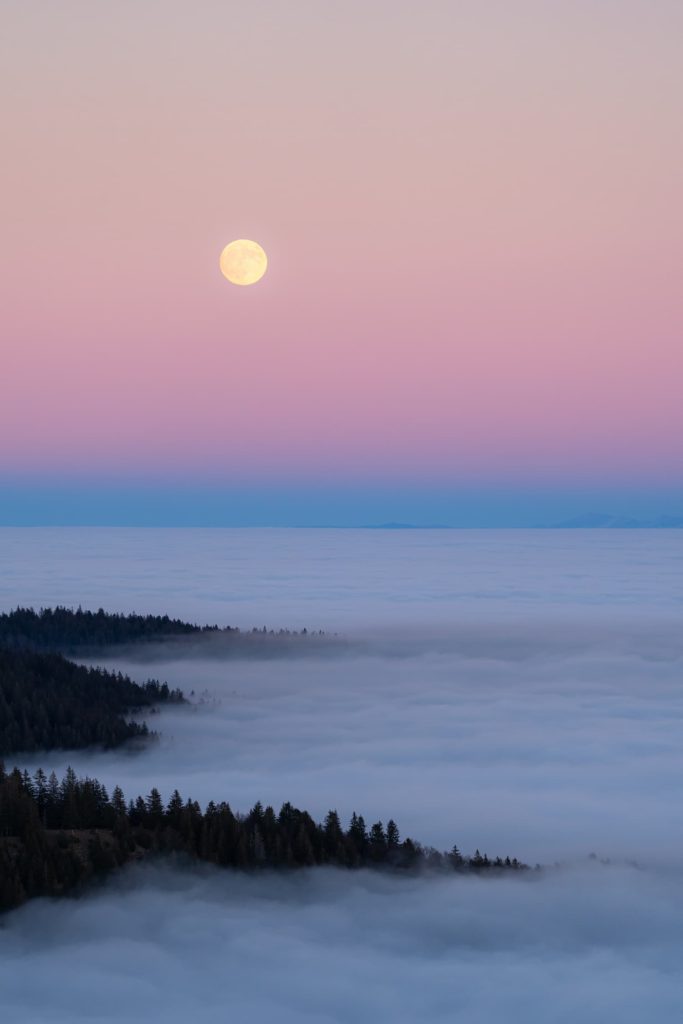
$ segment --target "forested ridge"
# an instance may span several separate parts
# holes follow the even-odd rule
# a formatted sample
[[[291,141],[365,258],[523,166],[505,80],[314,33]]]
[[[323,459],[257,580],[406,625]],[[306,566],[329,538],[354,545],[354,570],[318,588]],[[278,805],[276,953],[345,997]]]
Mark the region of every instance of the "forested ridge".
[[[0,756],[20,751],[46,750],[56,748],[75,749],[95,745],[113,747],[132,739],[150,737],[147,724],[130,721],[127,716],[133,711],[167,702],[182,702],[184,698],[180,690],[170,690],[167,684],[152,680],[141,686],[122,674],[75,664],[58,654],[0,648]]]
[[[224,657],[232,653],[243,655],[274,656],[294,650],[298,653],[314,650],[313,641],[323,641],[328,645],[334,640],[320,631],[309,634],[306,628],[300,630],[255,628],[246,630],[230,626],[206,625],[202,626],[159,615],[122,614],[59,606],[38,610],[19,607],[10,612],[0,614],[0,648],[49,652],[86,656],[128,645],[134,646],[140,652],[145,647],[153,654],[167,651],[172,643],[176,650],[188,650],[199,644],[202,650]]]
[[[401,837],[394,821],[374,823],[368,830],[363,817],[354,813],[347,828],[342,827],[337,811],[329,811],[323,823],[316,823],[310,815],[285,802],[278,813],[257,803],[247,815],[235,813],[227,802],[209,803],[203,812],[198,802],[183,798],[176,789],[166,805],[157,790],[127,803],[119,786],[110,794],[96,779],[79,779],[70,768],[61,781],[39,769],[33,776],[16,768],[7,773],[0,761],[0,909],[10,909],[32,897],[64,895],[130,862],[156,856],[177,856],[241,870],[276,869],[331,865],[349,869],[374,868],[403,872],[425,869],[468,873],[528,871],[527,866],[510,857],[490,859],[478,851],[468,858],[455,846],[446,854]]]
[[[158,615],[122,614],[60,607],[37,610],[19,607],[9,613],[0,613],[0,754],[56,748],[77,749],[92,745],[116,746],[130,739],[149,736],[148,726],[127,720],[128,713],[162,702],[184,700],[181,690],[169,691],[167,684],[151,681],[141,686],[119,673],[84,668],[59,655],[86,655],[127,644],[152,646],[155,642],[165,652],[169,643],[208,638],[220,643],[219,656],[224,656],[234,650],[259,656],[282,653],[288,643],[296,643],[310,636],[305,628],[299,633],[287,630],[267,631],[265,627],[244,632],[232,627],[201,626]]]
[[[60,607],[39,610],[19,607],[11,612],[0,614],[0,647],[45,651],[71,651],[161,640],[167,638],[219,632],[218,626],[198,626],[168,616],[108,613],[101,609],[96,612]]]
[[[322,823],[286,802],[278,813],[257,803],[247,815],[233,812],[228,803],[209,803],[205,809],[175,791],[166,805],[157,790],[127,803],[119,786],[110,795],[97,779],[80,779],[69,769],[62,781],[39,770],[32,777],[16,768],[7,774],[0,759],[0,910],[15,907],[31,897],[75,893],[88,883],[129,862],[154,857],[178,857],[242,870],[279,869],[329,865],[351,869],[366,867],[403,872],[424,869],[464,872],[502,872],[527,870],[517,859],[462,855],[455,845],[447,854],[401,837],[394,820],[366,827],[363,817],[354,813],[346,829],[332,810]],[[75,749],[97,744],[107,748],[151,735],[146,724],[129,721],[129,713],[161,703],[184,701],[183,693],[155,680],[139,685],[125,675],[76,664],[57,652],[82,651],[121,644],[174,639],[203,634],[240,637],[239,630],[195,626],[164,616],[119,615],[61,608],[42,610],[20,609],[0,615],[0,755],[56,748]],[[268,638],[308,636],[305,629],[301,634],[269,633]],[[242,635],[247,638],[266,636],[266,628]]]

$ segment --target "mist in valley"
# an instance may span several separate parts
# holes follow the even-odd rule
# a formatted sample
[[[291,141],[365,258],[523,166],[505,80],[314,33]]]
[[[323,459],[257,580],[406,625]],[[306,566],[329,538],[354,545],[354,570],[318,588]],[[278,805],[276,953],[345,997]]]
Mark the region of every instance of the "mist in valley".
[[[530,1024],[600,1024],[613,1019],[628,1024],[679,1020],[683,979],[679,953],[683,936],[683,877],[680,873],[591,864],[579,868],[511,879],[444,877],[396,878],[374,873],[320,869],[281,876],[270,874],[247,876],[211,869],[131,868],[118,875],[102,891],[58,903],[36,902],[10,915],[0,928],[0,987],[4,1019],[69,1024],[75,1021],[163,1021],[280,1020],[287,1024],[387,1020],[402,1022],[526,1022]]]
[[[68,764],[133,798],[157,786],[166,800],[177,786],[185,798],[229,801],[234,811],[289,801],[320,819],[333,807],[345,823],[355,809],[369,823],[394,817],[403,836],[439,847],[514,856],[545,869],[518,877],[405,876],[321,869],[247,875],[175,863],[128,867],[78,900],[36,901],[4,917],[0,930],[0,1000],[7,1019],[59,1022],[90,1020],[96,999],[100,1020],[277,1019],[287,1022],[416,1021],[633,1022],[678,1020],[682,994],[683,826],[679,811],[683,756],[683,642],[679,550],[673,537],[595,541],[591,538],[506,537],[351,539],[305,531],[265,538],[186,536],[121,537],[70,537],[45,566],[41,541],[5,554],[26,604],[57,603],[178,614],[200,622],[326,632],[326,636],[237,649],[223,638],[109,651],[93,660],[142,681],[155,676],[191,694],[191,704],[145,716],[160,738],[141,750],[58,751],[15,758],[23,768],[64,771]],[[106,565],[117,552],[116,583],[109,586]]]
[[[130,650],[105,662],[141,681],[153,675],[191,694],[191,706],[167,707],[145,719],[161,738],[144,749],[37,754],[21,759],[21,767],[55,769],[60,776],[68,765],[134,797],[156,786],[167,800],[175,788],[201,802],[228,800],[235,810],[247,811],[258,800],[277,808],[287,800],[321,818],[332,807],[346,820],[355,809],[369,821],[396,819],[404,834],[435,846],[516,856],[533,863],[597,854],[667,861],[683,846],[683,821],[674,812],[683,765],[681,744],[683,640],[678,627],[597,626],[585,623],[463,627],[457,630],[386,630],[346,636],[343,645],[317,644],[311,653],[281,657],[222,657],[209,638],[210,655],[201,659],[195,643],[184,657],[154,661],[146,648],[137,661]]]

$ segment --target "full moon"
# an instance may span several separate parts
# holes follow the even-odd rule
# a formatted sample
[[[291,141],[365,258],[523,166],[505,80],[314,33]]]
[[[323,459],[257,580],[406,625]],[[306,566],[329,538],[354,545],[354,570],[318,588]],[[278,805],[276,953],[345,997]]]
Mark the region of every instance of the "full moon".
[[[254,284],[260,280],[266,272],[268,260],[264,249],[255,241],[244,239],[240,239],[230,242],[222,251],[220,257],[220,269],[224,276],[233,284],[243,286]]]

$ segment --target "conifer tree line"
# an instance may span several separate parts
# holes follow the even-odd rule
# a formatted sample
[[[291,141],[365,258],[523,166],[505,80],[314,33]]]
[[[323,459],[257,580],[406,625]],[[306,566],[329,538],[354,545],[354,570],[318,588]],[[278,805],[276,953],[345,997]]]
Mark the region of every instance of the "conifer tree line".
[[[126,644],[137,644],[206,636],[222,636],[238,642],[267,637],[302,637],[310,635],[304,627],[300,632],[282,629],[276,632],[265,627],[243,632],[238,627],[191,624],[168,616],[110,613],[101,608],[95,612],[79,608],[58,607],[37,610],[19,607],[8,613],[0,613],[0,647],[14,649],[70,653],[114,647]]]
[[[242,651],[263,653],[263,643],[309,637],[305,629],[298,633],[287,630],[267,631],[265,627],[244,633],[233,627],[199,626],[163,616],[95,612],[59,607],[52,609],[19,608],[0,615],[0,755],[58,748],[79,749],[93,745],[113,748],[130,740],[150,738],[148,725],[130,721],[130,713],[167,702],[183,702],[183,693],[153,679],[141,686],[122,674],[77,665],[65,657],[63,652],[92,652],[111,646],[191,637],[197,634],[229,637]]]
[[[461,854],[456,845],[446,854],[401,837],[394,821],[367,826],[363,817],[354,813],[345,828],[334,810],[320,823],[287,802],[278,811],[257,803],[247,815],[233,812],[228,802],[210,803],[205,808],[175,791],[166,804],[157,790],[127,802],[119,786],[110,793],[96,779],[79,779],[70,768],[62,780],[39,770],[32,776],[17,769],[7,773],[0,759],[0,909],[12,908],[35,896],[55,896],[80,890],[85,884],[129,862],[153,856],[174,856],[242,870],[277,869],[330,865],[350,869],[366,867],[403,872],[424,869],[477,873],[526,870],[516,859]],[[163,616],[115,615],[60,608],[37,611],[21,608],[0,616],[0,756],[20,751],[81,748],[95,744],[110,748],[132,739],[153,737],[146,724],[128,720],[130,712],[166,702],[184,702],[183,693],[153,679],[141,686],[122,674],[75,664],[57,651],[215,632],[239,635],[238,630],[194,626]],[[267,636],[308,636],[304,629],[300,635],[282,631]],[[266,635],[265,627],[244,637]]]
[[[129,862],[153,856],[174,855],[241,870],[297,868],[328,864],[349,869],[373,868],[403,872],[425,869],[469,873],[496,873],[528,870],[515,858],[489,858],[478,851],[472,856],[464,856],[455,845],[447,854],[402,837],[394,820],[367,826],[363,817],[355,813],[345,829],[336,811],[330,810],[322,823],[286,802],[277,813],[259,802],[246,815],[234,812],[227,802],[209,803],[203,811],[197,801],[183,798],[176,789],[166,804],[157,789],[128,803],[118,785],[110,794],[98,780],[79,777],[69,768],[61,781],[39,769],[33,776],[16,768],[8,773],[0,761],[0,910],[15,907],[30,897],[63,895]]]
[[[50,651],[64,651],[87,647],[104,647],[136,642],[218,631],[218,626],[198,626],[168,616],[108,613],[101,608],[96,612],[59,606],[38,611],[20,607],[8,613],[0,614],[0,646],[23,649]]]
[[[22,751],[29,752],[56,748],[77,749],[95,745],[114,747],[132,739],[152,736],[147,725],[128,720],[131,712],[163,703],[184,701],[182,692],[152,679],[141,686],[122,674],[75,664],[61,655],[0,648],[0,756]]]

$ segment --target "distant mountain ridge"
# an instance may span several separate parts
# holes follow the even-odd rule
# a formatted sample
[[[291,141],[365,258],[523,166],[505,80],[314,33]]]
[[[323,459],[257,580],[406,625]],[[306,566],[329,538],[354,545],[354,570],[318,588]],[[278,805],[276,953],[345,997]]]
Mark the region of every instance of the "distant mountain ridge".
[[[444,524],[416,524],[401,522],[391,521],[377,524],[367,524],[360,529],[385,530],[435,530],[452,529],[452,527]]]
[[[641,519],[625,516],[616,516],[604,513],[587,513],[553,524],[544,528],[567,529],[675,529],[683,528],[683,515],[677,516],[665,515],[650,519]]]
[[[639,519],[635,517],[605,513],[584,513],[564,520],[550,523],[541,523],[534,526],[520,528],[545,529],[683,529],[683,515],[663,515],[649,519]],[[359,529],[384,531],[439,530],[467,529],[469,527],[458,527],[446,524],[418,524],[390,521],[382,523],[365,525]]]

